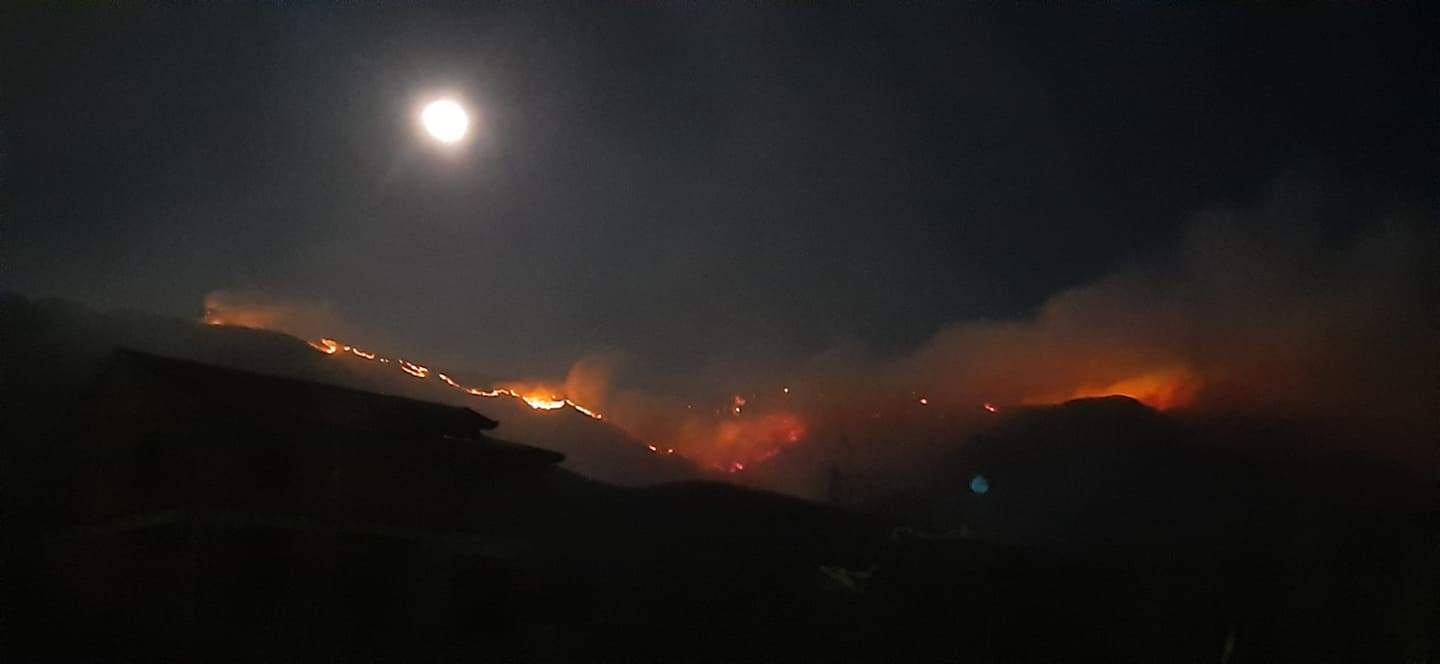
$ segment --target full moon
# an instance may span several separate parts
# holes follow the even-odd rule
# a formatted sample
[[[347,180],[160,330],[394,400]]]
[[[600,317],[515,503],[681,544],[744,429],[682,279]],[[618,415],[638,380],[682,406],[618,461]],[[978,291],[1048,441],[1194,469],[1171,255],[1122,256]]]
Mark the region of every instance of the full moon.
[[[442,99],[431,102],[425,106],[421,113],[421,122],[427,132],[434,138],[445,143],[455,143],[465,137],[469,126],[469,119],[464,109],[455,101],[447,99]]]

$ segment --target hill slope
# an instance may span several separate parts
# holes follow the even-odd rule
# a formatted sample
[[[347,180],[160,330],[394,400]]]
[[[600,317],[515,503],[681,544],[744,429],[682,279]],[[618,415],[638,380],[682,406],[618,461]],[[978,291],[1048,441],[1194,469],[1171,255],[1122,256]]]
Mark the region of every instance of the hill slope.
[[[388,365],[376,365],[340,355],[329,356],[316,352],[306,342],[282,333],[238,327],[215,326],[135,312],[99,312],[60,300],[31,300],[12,293],[0,293],[0,334],[7,348],[0,356],[0,399],[31,416],[6,419],[4,433],[18,441],[42,441],[56,434],[54,428],[64,423],[66,410],[88,388],[111,352],[118,347],[224,366],[469,407],[502,422],[497,435],[565,453],[565,467],[588,477],[616,484],[633,486],[701,478],[704,474],[683,459],[653,455],[645,444],[611,425],[570,411],[537,411],[512,398],[481,399],[458,393],[432,381],[421,383]]]

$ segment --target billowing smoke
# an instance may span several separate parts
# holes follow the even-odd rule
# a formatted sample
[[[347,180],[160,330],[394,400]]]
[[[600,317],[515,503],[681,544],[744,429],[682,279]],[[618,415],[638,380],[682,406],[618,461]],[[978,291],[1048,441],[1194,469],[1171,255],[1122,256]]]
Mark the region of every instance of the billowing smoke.
[[[1194,225],[1178,252],[1050,298],[1031,321],[961,324],[942,331],[905,363],[901,373],[943,399],[1036,402],[1093,394],[1125,393],[1158,407],[1419,424],[1436,390],[1435,300],[1424,281],[1436,258],[1434,233],[1399,221],[1380,224],[1353,238],[1335,242],[1265,215],[1211,214]]]
[[[1429,464],[1438,432],[1433,410],[1439,400],[1440,316],[1432,277],[1440,255],[1435,228],[1401,217],[1383,220],[1346,236],[1326,236],[1288,204],[1257,211],[1212,213],[1197,218],[1175,250],[1050,297],[1028,319],[996,322],[964,322],[942,329],[914,352],[894,360],[866,359],[843,349],[809,362],[803,383],[828,395],[808,416],[816,421],[817,450],[772,485],[818,497],[826,495],[825,473],[838,471],[896,485],[986,426],[984,403],[1002,409],[1119,393],[1188,417],[1228,416],[1301,422],[1312,431],[1324,431],[1314,442],[1392,461]]]
[[[582,404],[595,404],[598,408],[605,404],[611,388],[611,382],[614,374],[623,363],[623,356],[617,353],[597,353],[583,357],[572,364],[559,391],[567,398]]]

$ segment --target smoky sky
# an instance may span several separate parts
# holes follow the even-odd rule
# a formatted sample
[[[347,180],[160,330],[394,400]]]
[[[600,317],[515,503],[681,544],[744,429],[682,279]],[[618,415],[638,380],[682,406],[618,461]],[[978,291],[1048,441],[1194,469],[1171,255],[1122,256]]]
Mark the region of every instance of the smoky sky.
[[[330,8],[311,5],[195,8],[84,7],[4,10],[0,90],[3,119],[3,285],[24,293],[194,317],[212,290],[249,291],[323,307],[345,321],[345,334],[508,375],[562,375],[575,359],[598,352],[620,354],[636,381],[675,386],[720,364],[742,372],[849,343],[882,355],[908,353],[948,324],[1023,317],[1057,293],[1179,242],[1189,220],[1208,209],[1259,205],[1279,181],[1303,181],[1319,201],[1306,221],[1320,237],[1342,243],[1374,211],[1433,209],[1436,104],[1432,12],[1401,4],[1382,8],[981,8],[715,5]],[[441,92],[459,95],[480,113],[478,138],[458,155],[434,150],[415,130],[416,103]]]

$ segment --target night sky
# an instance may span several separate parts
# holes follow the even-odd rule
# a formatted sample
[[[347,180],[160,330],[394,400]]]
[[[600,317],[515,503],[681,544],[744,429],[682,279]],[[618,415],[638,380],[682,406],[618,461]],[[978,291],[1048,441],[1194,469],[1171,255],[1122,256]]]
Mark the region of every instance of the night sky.
[[[196,318],[205,295],[220,288],[333,306],[351,328],[340,332],[511,375],[561,375],[576,358],[598,351],[622,352],[636,381],[665,386],[721,364],[737,372],[851,343],[879,355],[905,353],[948,323],[1024,316],[1055,293],[1177,244],[1188,222],[1208,209],[1257,206],[1278,187],[1297,183],[1324,201],[1307,221],[1324,237],[1344,238],[1363,214],[1434,205],[1437,110],[1434,14],[1391,4],[1383,12],[1334,9],[1158,9],[1129,4],[1085,11],[976,9],[950,15],[916,7],[771,8],[690,4],[339,11],[302,4],[284,7],[146,10],[95,6],[0,12],[1,286],[27,294]],[[416,130],[416,104],[441,92],[460,96],[481,115],[478,137],[461,151],[439,151]]]

